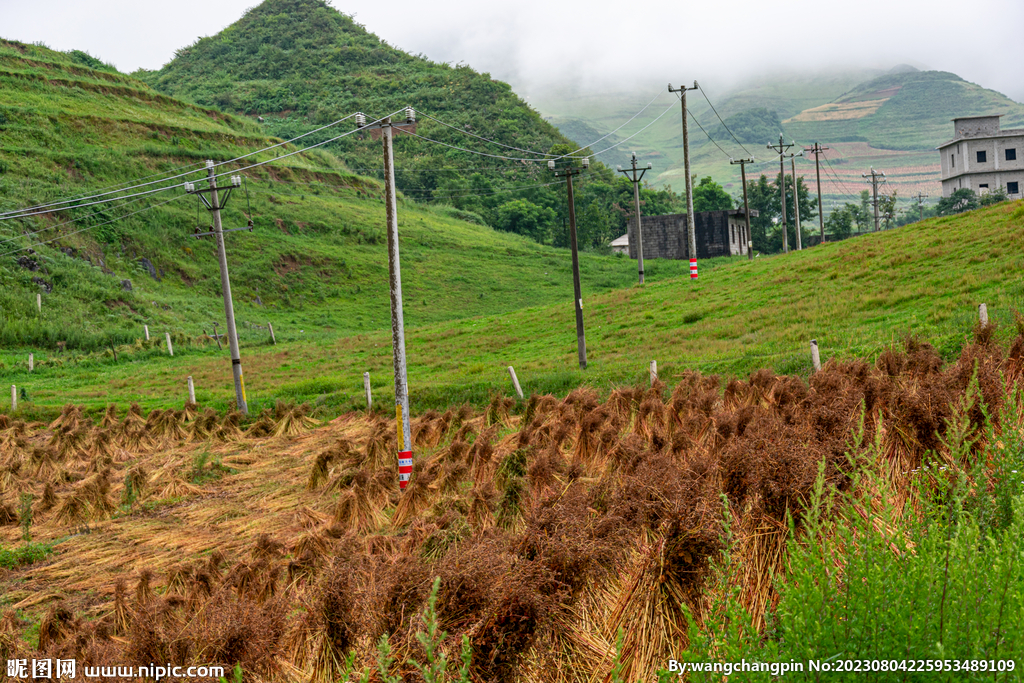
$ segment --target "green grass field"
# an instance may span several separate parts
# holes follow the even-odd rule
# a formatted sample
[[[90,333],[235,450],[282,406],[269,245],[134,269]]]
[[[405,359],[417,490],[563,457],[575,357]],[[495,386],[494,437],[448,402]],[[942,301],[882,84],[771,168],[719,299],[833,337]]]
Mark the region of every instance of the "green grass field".
[[[934,344],[945,358],[954,358],[974,327],[977,305],[983,301],[1006,339],[1014,332],[1014,309],[1024,309],[1024,286],[1017,275],[1024,265],[1021,249],[1024,205],[1012,203],[777,257],[705,261],[699,282],[660,270],[666,262],[653,260],[646,287],[631,286],[602,293],[583,288],[589,368],[579,371],[571,300],[503,312],[437,322],[408,317],[407,342],[413,411],[467,401],[482,405],[495,393],[512,393],[505,366],[514,365],[525,392],[563,392],[582,383],[604,390],[645,380],[649,361],[657,359],[661,378],[671,386],[690,368],[731,378],[766,366],[785,373],[805,374],[810,371],[809,339],[817,339],[823,359],[857,357],[871,359],[889,345],[911,335]],[[279,399],[313,401],[325,416],[363,407],[362,372],[370,371],[377,405],[387,406],[393,397],[390,334],[386,328],[355,334],[287,326],[279,332],[279,345],[270,347],[266,332],[242,330],[242,356],[250,402],[257,410]],[[156,350],[122,354],[116,364],[110,354],[27,373],[23,355],[5,357],[4,381],[27,388],[31,408],[51,411],[70,401],[92,408],[138,401],[146,407],[168,407],[184,401],[186,375],[194,376],[200,402],[225,407],[233,397],[228,353],[208,344],[201,348],[181,347],[172,360]],[[426,301],[444,301],[446,282],[434,282],[415,295]]]

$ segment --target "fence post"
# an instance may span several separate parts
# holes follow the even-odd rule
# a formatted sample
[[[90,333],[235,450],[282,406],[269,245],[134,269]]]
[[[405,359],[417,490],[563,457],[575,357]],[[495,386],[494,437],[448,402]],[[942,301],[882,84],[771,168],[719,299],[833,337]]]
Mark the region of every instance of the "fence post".
[[[28,365],[29,372],[32,372],[34,369],[34,354],[29,352]]]
[[[270,333],[271,339],[273,344],[276,345],[276,339],[272,325],[272,323],[268,322],[268,328]]]
[[[650,383],[653,388],[658,378],[657,363],[656,359],[655,360],[650,361],[649,373],[650,375]]]
[[[978,308],[979,318],[980,323],[982,327],[986,327],[989,323],[987,311],[987,306],[985,303],[981,303]]]
[[[12,412],[17,411],[17,393],[16,386],[12,384],[11,389],[11,408]]]
[[[814,372],[818,372],[821,370],[821,366],[818,345],[816,340],[812,339],[810,342],[812,365]]]
[[[515,372],[513,366],[508,366],[507,369],[512,381],[515,390],[520,400],[524,398],[523,393]]]
[[[174,356],[171,338],[169,332],[165,332],[166,340],[168,351],[170,356]]]
[[[150,334],[148,326],[148,324],[144,324],[144,328],[145,336],[146,341],[150,341]]]
[[[364,387],[367,409],[369,412],[372,408],[372,396],[370,380],[370,372],[364,372],[363,376],[364,382]]]
[[[196,404],[195,392],[193,379],[192,375],[187,377],[188,397],[189,403]]]

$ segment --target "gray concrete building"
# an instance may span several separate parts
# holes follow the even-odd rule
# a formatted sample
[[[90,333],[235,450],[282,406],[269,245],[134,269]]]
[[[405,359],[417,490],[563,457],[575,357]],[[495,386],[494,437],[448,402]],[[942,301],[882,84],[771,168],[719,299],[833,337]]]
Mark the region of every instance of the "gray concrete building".
[[[743,209],[695,213],[695,234],[698,259],[721,256],[746,255],[749,238]],[[642,222],[644,258],[689,259],[686,213],[657,216],[644,216]],[[630,258],[637,259],[636,240],[636,222],[634,217],[628,222],[628,251]],[[751,216],[757,216],[757,211],[751,211]]]
[[[937,148],[940,152],[942,189],[944,197],[949,197],[956,189],[969,188],[979,195],[1004,187],[1011,199],[1021,199],[1024,191],[1024,129],[1014,129],[1000,130],[999,115],[985,116],[963,117],[953,119],[955,137]]]

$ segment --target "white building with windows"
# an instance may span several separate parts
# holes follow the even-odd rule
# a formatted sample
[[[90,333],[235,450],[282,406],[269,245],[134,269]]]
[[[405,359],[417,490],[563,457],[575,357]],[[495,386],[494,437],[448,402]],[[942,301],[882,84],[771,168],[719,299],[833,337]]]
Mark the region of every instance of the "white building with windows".
[[[954,118],[955,138],[937,147],[940,153],[943,197],[948,197],[955,191],[962,188],[968,188],[980,195],[1003,186],[1011,199],[1021,199],[1024,191],[1024,129],[1014,129],[1000,130],[999,115]]]

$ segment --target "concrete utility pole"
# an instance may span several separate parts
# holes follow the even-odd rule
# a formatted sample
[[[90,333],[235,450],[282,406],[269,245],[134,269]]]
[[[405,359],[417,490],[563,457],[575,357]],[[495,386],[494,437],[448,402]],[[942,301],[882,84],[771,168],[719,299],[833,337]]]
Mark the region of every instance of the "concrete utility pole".
[[[885,174],[881,172],[876,172],[872,167],[870,170],[870,174],[862,174],[863,178],[871,177],[872,187],[874,226],[875,231],[879,231],[879,219],[878,196],[878,177],[885,178]]]
[[[395,388],[396,423],[398,444],[399,488],[404,491],[411,476],[413,464],[411,432],[404,325],[403,299],[402,295],[397,214],[397,194],[395,184],[393,148],[393,129],[401,124],[393,124],[389,117],[376,124],[365,127],[365,117],[358,113],[357,124],[368,129],[380,128],[383,147],[386,221],[388,234],[389,277],[392,320],[393,361]],[[414,125],[415,114],[412,108],[407,108],[405,125]]]
[[[631,169],[625,170],[619,165],[617,170],[630,178],[634,185],[634,196],[635,212],[637,224],[637,248],[638,262],[639,284],[643,286],[644,280],[643,250],[641,220],[640,197],[639,191],[640,182],[647,169],[652,170],[652,166],[649,162],[646,169],[638,169],[637,162],[637,158],[634,151],[631,161]]]
[[[752,242],[750,230],[750,223],[749,208],[745,170],[745,163],[754,163],[754,159],[744,159],[736,160],[730,159],[730,164],[739,164],[741,167],[741,178],[743,189],[744,209],[746,228],[746,237],[748,256],[748,260],[753,260],[753,255]]]
[[[221,217],[220,213],[226,204],[233,189],[241,186],[241,176],[232,176],[230,185],[223,187],[217,187],[215,167],[213,160],[206,161],[209,189],[196,189],[192,183],[186,184],[186,190],[198,196],[212,214],[214,225],[213,235],[216,239],[227,328],[227,332],[231,356],[237,408],[244,414],[248,412],[231,291]],[[221,189],[225,191],[223,202],[220,201],[218,193]],[[202,196],[206,192],[210,192],[210,200]],[[211,233],[197,233],[197,238]]]
[[[799,205],[798,180],[795,169],[795,156],[802,156],[802,152],[791,156],[791,166],[794,189],[794,199],[795,219],[797,250],[802,250],[802,238],[800,222]]]
[[[691,176],[688,146],[688,132],[686,98],[686,91],[697,89],[697,82],[695,80],[692,89],[684,86],[675,89],[668,83],[668,91],[680,93],[682,113],[682,126],[684,161],[688,235],[688,252],[690,260],[690,275],[691,281],[698,280],[697,257],[695,234],[695,222],[692,195],[692,180]]]
[[[788,253],[788,238],[787,217],[785,195],[785,177],[784,166],[785,152],[795,144],[784,145],[783,137],[781,133],[779,137],[779,141],[778,146],[770,144],[766,146],[769,149],[773,149],[779,154],[780,166],[780,187],[781,205],[783,236],[783,247],[784,253]]]
[[[581,168],[570,167],[556,168],[554,160],[548,160],[548,168],[554,172],[555,177],[565,177],[567,181],[567,192],[571,248],[574,284],[576,323],[576,328],[578,344],[578,353],[580,369],[585,370],[587,366],[587,357],[582,306],[581,287],[579,269],[573,186],[572,178],[582,173],[589,168],[589,158],[585,157],[581,160]]]
[[[814,153],[815,157],[816,179],[817,185],[818,207],[819,222],[821,239],[819,243],[824,244],[825,240],[824,223],[822,207],[822,198],[821,191],[819,155],[830,148],[823,147],[816,141],[811,149],[805,149],[802,151]]]
[[[925,195],[919,192],[916,198],[918,200],[919,208],[919,220],[923,222],[923,200],[929,197],[929,195]]]

